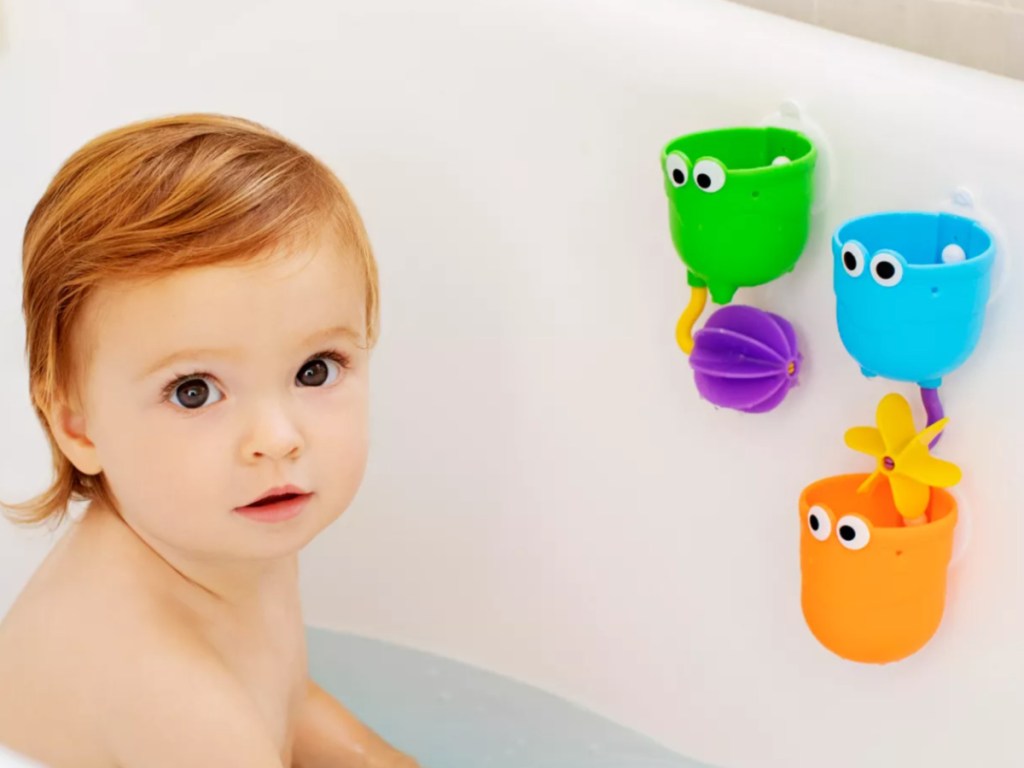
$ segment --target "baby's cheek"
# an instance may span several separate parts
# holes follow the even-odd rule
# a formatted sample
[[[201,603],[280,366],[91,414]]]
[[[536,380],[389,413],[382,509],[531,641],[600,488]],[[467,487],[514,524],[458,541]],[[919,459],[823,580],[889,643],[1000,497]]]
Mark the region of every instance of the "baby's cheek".
[[[314,461],[321,475],[320,480],[325,483],[332,497],[332,505],[343,509],[349,505],[361,485],[368,461],[369,443],[369,429],[365,419],[351,420],[339,425],[313,449],[319,454],[322,448],[322,454],[315,457]]]
[[[140,428],[116,450],[111,469],[111,482],[116,488],[120,486],[126,496],[141,504],[178,507],[188,504],[195,505],[205,490],[208,497],[209,489],[222,487],[224,482],[211,482],[226,465],[226,461],[215,462],[211,453],[214,447],[209,440],[182,440],[164,431],[147,431]]]
[[[332,466],[341,469],[337,473],[338,480],[343,489],[349,489],[353,494],[355,489],[361,482],[367,466],[369,443],[367,430],[360,431],[351,433],[334,448]]]

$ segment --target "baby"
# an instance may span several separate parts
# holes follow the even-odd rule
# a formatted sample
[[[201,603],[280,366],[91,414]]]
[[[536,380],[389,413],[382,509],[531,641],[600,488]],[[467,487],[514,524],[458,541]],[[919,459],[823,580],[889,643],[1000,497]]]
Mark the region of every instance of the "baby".
[[[49,490],[27,503],[5,505],[18,523],[61,523],[69,501],[87,501],[85,513],[68,527],[0,624],[0,744],[54,768],[239,768],[413,766],[417,763],[384,742],[308,678],[297,569],[298,552],[345,510],[358,490],[367,458],[369,359],[378,329],[377,269],[359,214],[337,176],[309,153],[259,124],[226,116],[191,113],[129,125],[93,139],[65,162],[32,212],[23,238],[24,304],[32,402],[50,440],[56,476]]]

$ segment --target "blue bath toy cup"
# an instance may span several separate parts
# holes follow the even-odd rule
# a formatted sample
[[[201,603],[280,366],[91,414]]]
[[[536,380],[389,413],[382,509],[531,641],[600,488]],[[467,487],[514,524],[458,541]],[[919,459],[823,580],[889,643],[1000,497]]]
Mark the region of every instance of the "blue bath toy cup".
[[[946,213],[886,212],[853,219],[840,226],[833,235],[834,275],[838,326],[842,342],[866,375],[916,383],[923,388],[938,389],[943,377],[959,367],[972,353],[980,336],[990,292],[995,250],[992,235],[973,219]]]

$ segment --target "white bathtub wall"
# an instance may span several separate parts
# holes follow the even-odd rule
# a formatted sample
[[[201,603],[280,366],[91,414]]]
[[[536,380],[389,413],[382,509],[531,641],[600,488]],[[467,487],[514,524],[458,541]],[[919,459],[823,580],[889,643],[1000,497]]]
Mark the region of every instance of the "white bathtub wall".
[[[957,491],[975,521],[969,551],[952,575],[946,620],[932,643],[908,661],[879,668],[842,662],[814,642],[800,615],[797,496],[804,484],[827,474],[871,468],[841,440],[847,426],[871,423],[881,394],[915,389],[860,378],[835,329],[828,237],[844,218],[882,209],[934,207],[958,184],[972,189],[1015,247],[1024,243],[1024,84],[871,44],[729,4],[698,0],[321,1],[94,3],[6,0],[7,50],[0,62],[0,238],[3,323],[0,339],[7,439],[0,468],[0,497],[43,487],[48,460],[25,393],[18,302],[20,233],[31,206],[61,161],[89,137],[128,120],[186,110],[237,112],[266,122],[311,148],[336,168],[362,207],[381,262],[385,332],[376,356],[373,455],[364,490],[345,519],[312,545],[304,561],[308,620],[437,652],[543,686],[707,762],[736,767],[1018,766],[1024,759],[1017,733],[1023,696],[1019,511],[1013,481],[1020,473],[1024,406],[1019,396],[1024,319],[1024,269],[1013,267],[975,355],[943,388],[952,420],[940,454],[963,465],[967,478]],[[670,243],[658,156],[665,140],[688,131],[757,121],[792,96],[824,129],[835,153],[838,184],[795,274],[737,299],[782,313],[794,321],[809,359],[801,385],[775,413],[756,417],[716,411],[698,399],[672,330],[687,298],[684,271]],[[0,611],[8,605],[44,549],[8,527],[0,528]]]
[[[859,37],[1003,75],[1024,79],[1024,0],[732,0],[754,7]]]

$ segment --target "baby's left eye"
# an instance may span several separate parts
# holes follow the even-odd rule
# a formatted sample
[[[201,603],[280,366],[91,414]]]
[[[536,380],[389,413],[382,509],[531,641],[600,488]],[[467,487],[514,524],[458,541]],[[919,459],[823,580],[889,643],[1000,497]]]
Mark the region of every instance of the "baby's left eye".
[[[343,362],[328,356],[322,356],[310,360],[301,368],[296,378],[301,386],[320,387],[332,383],[337,380],[344,368]],[[333,379],[329,379],[331,365],[338,370]]]

